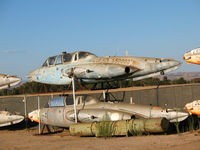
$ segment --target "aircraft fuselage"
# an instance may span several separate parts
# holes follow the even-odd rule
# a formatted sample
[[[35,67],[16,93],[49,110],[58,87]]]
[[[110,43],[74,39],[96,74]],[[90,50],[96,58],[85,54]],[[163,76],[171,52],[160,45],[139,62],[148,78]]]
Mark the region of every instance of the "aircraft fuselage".
[[[117,80],[132,78],[134,80],[138,80],[150,77],[172,71],[177,69],[181,64],[181,62],[171,59],[158,58],[138,57],[120,56],[98,57],[93,54],[89,53],[90,54],[83,58],[78,57],[81,52],[78,52],[71,54],[71,60],[67,62],[60,61],[63,63],[56,64],[57,60],[60,55],[56,56],[55,63],[50,64],[46,64],[30,73],[28,76],[29,79],[33,81],[49,84],[55,84],[60,85],[71,84],[71,74],[75,75],[81,82],[86,83],[93,83],[110,81]]]

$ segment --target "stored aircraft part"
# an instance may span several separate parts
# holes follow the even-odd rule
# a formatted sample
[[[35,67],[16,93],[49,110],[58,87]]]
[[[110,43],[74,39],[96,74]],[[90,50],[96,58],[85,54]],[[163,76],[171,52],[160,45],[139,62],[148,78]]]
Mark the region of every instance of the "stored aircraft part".
[[[200,64],[200,48],[197,48],[192,50],[188,52],[187,52],[184,54],[183,58],[187,63]]]
[[[171,109],[167,109],[160,107],[154,107],[146,105],[133,104],[119,103],[101,102],[97,99],[93,97],[89,96],[76,96],[76,105],[78,122],[90,122],[109,121],[126,120],[134,118],[159,118],[164,117],[171,122],[180,122],[188,117],[188,113],[184,112],[179,112],[181,111]],[[75,123],[75,117],[73,105],[73,99],[69,97],[54,98],[50,104],[54,104],[47,108],[43,108],[39,110],[36,110],[28,114],[28,117],[33,121],[40,122],[44,124],[53,126],[62,127],[69,127],[70,125]]]
[[[17,77],[18,76],[13,76],[2,74],[0,74],[0,89],[12,88],[13,87],[17,85],[21,82],[21,78]]]
[[[16,115],[14,115],[7,111],[0,111],[0,127],[11,125],[19,123],[24,120],[24,116]]]
[[[191,114],[193,114],[200,115],[200,100],[196,100],[190,103],[188,103],[185,105],[185,109]]]
[[[69,129],[70,129],[70,134],[74,136],[94,136],[98,137],[107,136],[120,136],[135,135],[145,133],[160,133],[165,132],[167,131],[169,126],[169,122],[167,119],[163,118],[155,118],[153,119],[133,119],[129,120],[111,121],[98,122],[88,123],[80,123],[71,125]]]
[[[138,80],[169,72],[178,69],[182,63],[178,61],[172,59],[156,58],[140,57],[120,56],[112,56],[98,57],[94,54],[87,52],[80,51],[72,53],[64,53],[60,55],[49,57],[41,67],[29,73],[27,77],[32,81],[43,83],[50,84],[62,85],[71,84],[71,80],[72,74],[82,83],[93,83],[106,82],[118,80],[127,79],[133,78],[133,80]]]
[[[79,122],[88,122],[101,121],[105,120],[106,117],[108,117],[108,120],[113,120],[111,121],[120,120],[124,120],[131,119],[132,114],[127,113],[118,111],[115,111],[107,109],[82,109],[84,110],[79,110],[78,113],[77,112]],[[74,111],[70,111],[72,112],[68,112],[67,119],[73,121],[75,120],[74,116]],[[103,113],[104,112],[106,113]]]
[[[28,114],[28,118],[32,121],[40,123],[38,122],[40,122],[39,115],[39,110],[35,110],[33,111]]]

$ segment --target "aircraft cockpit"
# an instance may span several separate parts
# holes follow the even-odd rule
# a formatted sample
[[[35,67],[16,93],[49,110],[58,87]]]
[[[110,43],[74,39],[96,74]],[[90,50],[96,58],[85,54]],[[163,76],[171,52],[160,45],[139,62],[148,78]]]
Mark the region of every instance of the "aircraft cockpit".
[[[69,96],[62,96],[55,98],[51,99],[47,105],[45,106],[46,108],[53,107],[69,106],[74,104],[73,98],[72,95],[67,95]],[[85,95],[86,96],[82,96],[78,95],[80,96],[76,96],[76,105],[83,105],[83,104],[87,105],[97,103],[98,101],[97,99],[91,96]]]
[[[76,62],[80,60],[80,61],[86,59],[88,58],[86,57],[94,58],[92,57],[96,57],[97,56],[89,52],[79,51],[81,52],[69,53],[63,52],[62,55],[53,56],[48,58],[44,63],[42,66],[44,67],[49,66],[62,64],[72,62]]]

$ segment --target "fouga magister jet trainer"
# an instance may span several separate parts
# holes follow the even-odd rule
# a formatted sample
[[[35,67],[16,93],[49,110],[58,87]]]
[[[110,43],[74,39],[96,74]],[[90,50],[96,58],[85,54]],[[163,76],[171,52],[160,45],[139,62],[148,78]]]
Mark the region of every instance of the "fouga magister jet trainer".
[[[71,83],[71,78],[72,74],[82,83],[90,83],[107,82],[112,81],[132,78],[134,81],[155,76],[156,75],[162,75],[168,72],[178,69],[182,63],[173,59],[157,58],[142,57],[120,56],[112,56],[98,57],[90,52],[78,51],[79,52],[69,53],[64,52],[60,55],[54,56],[47,59],[41,67],[29,73],[27,77],[32,81],[48,84],[65,85]]]
[[[115,103],[107,102],[101,102],[96,98],[90,96],[84,95],[86,96],[77,96],[75,101],[77,109],[77,120],[82,123],[89,122],[94,122],[105,121],[105,119],[109,119],[109,121],[126,120],[137,118],[159,118],[163,117],[167,119],[171,122],[179,122],[184,120],[188,117],[188,113],[179,111],[172,109],[168,109],[160,107],[156,107],[152,106],[135,104]],[[70,125],[75,123],[75,113],[73,105],[73,100],[71,96],[67,96],[63,97],[60,97],[50,100],[49,104],[46,108],[38,109],[33,111],[28,114],[29,119],[36,122],[40,122],[43,124],[60,127],[69,127]]]

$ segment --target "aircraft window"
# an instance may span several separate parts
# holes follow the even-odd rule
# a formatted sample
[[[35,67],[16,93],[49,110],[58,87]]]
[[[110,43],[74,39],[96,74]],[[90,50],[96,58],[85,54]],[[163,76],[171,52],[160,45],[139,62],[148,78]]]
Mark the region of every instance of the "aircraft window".
[[[76,104],[78,105],[82,104],[82,96],[78,96],[76,99]]]
[[[55,61],[56,57],[56,56],[52,57],[51,57],[48,59],[49,65],[53,65]]]
[[[68,53],[66,54],[64,54],[63,57],[63,62],[70,62],[72,58],[72,55]]]
[[[72,95],[68,95],[70,96],[67,96],[66,101],[66,105],[73,105],[74,103]]]
[[[168,59],[162,59],[161,62],[168,62],[170,60]]]
[[[79,52],[79,59],[81,59],[87,57],[89,54],[90,53],[84,52]]]
[[[62,55],[60,55],[57,57],[56,64],[62,64]]]
[[[85,58],[86,57],[90,55],[94,55],[94,54],[87,52],[79,52],[79,59]]]
[[[46,60],[42,66],[48,66],[48,60]]]
[[[77,54],[75,54],[74,62],[75,61],[77,61]]]

